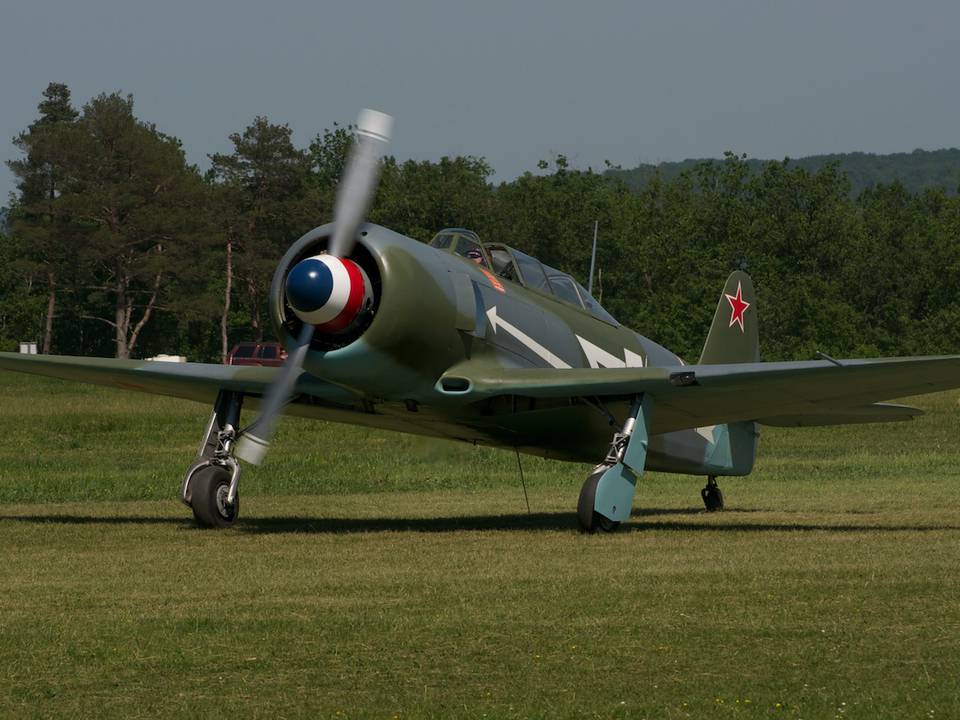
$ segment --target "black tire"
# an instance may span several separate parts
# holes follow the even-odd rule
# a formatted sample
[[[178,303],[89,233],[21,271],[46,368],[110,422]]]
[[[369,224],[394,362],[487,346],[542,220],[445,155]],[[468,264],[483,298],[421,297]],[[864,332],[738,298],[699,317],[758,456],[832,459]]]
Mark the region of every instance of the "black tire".
[[[218,465],[209,465],[197,471],[190,480],[190,501],[195,519],[200,526],[214,528],[227,528],[233,526],[239,514],[239,494],[231,506],[226,505],[226,496],[229,489],[231,474],[226,468]]]
[[[724,506],[724,500],[722,491],[717,485],[708,485],[702,489],[701,494],[705,507],[708,512],[723,510]]]
[[[597,486],[600,479],[609,466],[605,465],[599,467],[587,478],[582,487],[578,502],[578,509],[577,514],[580,530],[585,533],[608,532],[614,532],[619,526],[621,522],[612,520],[594,510]]]

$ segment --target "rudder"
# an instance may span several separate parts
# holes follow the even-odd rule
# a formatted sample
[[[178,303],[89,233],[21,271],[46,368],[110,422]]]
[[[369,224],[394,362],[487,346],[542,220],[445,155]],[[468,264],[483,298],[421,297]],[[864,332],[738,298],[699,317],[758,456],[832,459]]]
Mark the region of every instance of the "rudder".
[[[760,360],[756,301],[752,281],[749,275],[741,271],[734,271],[728,278],[721,294],[707,338],[704,344],[699,364],[722,364],[756,362]]]

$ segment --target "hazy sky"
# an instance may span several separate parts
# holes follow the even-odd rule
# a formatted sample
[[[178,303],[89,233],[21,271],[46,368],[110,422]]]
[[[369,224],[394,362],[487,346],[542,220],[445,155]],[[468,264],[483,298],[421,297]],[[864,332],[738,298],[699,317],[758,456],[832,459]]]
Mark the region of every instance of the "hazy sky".
[[[717,0],[657,2],[500,2],[260,1],[59,2],[3,0],[0,15],[0,160],[17,155],[8,140],[34,120],[41,92],[50,81],[67,82],[78,105],[104,90],[134,94],[137,116],[182,139],[190,161],[206,166],[206,153],[229,150],[228,134],[243,129],[257,114],[290,124],[300,145],[335,121],[350,122],[364,105],[396,115],[393,153],[402,159],[470,153],[486,157],[504,180],[561,151],[581,167],[600,167],[606,158],[623,165],[717,155],[728,149],[764,158],[842,151],[888,152],[960,146],[960,3],[913,0],[750,2]],[[0,205],[13,188],[12,175],[0,169]]]

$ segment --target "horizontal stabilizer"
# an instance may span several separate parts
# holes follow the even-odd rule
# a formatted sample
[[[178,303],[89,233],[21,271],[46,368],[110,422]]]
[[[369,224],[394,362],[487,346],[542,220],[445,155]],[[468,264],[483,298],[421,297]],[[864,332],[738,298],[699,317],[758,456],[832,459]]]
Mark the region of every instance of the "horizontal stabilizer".
[[[760,418],[756,421],[767,426],[793,427],[809,427],[848,424],[895,422],[910,420],[925,413],[918,408],[896,404],[877,403],[856,407],[828,410],[815,414],[787,415]]]

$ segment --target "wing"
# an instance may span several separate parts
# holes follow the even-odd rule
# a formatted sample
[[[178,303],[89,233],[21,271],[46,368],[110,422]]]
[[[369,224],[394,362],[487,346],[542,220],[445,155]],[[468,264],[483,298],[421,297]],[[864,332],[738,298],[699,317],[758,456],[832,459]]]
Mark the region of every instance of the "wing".
[[[0,369],[47,376],[193,400],[205,403],[213,403],[220,389],[241,391],[255,398],[265,394],[279,368],[251,367],[195,363],[173,363],[86,357],[31,355],[0,353]],[[322,381],[306,373],[300,373],[294,393],[303,393],[335,402],[352,403],[357,397],[342,388]]]
[[[908,407],[872,404],[878,401],[960,387],[960,356],[841,361],[841,367],[825,361],[608,369],[504,369],[466,364],[449,371],[444,379],[468,380],[469,390],[456,393],[463,402],[478,401],[505,394],[539,398],[586,398],[621,399],[646,391],[656,398],[653,429],[656,433],[748,419],[777,425],[813,425],[904,420],[920,412]],[[0,368],[212,403],[220,389],[241,391],[255,399],[266,391],[277,369],[192,363],[166,363],[98,358],[0,353]],[[358,399],[351,392],[303,373],[297,380],[295,392],[350,406]]]
[[[903,406],[873,405],[878,401],[960,387],[960,356],[927,357],[839,361],[839,365],[826,361],[726,364],[652,368],[544,369],[522,369],[500,370],[479,365],[474,373],[469,365],[459,367],[447,374],[471,382],[466,395],[478,400],[499,395],[517,395],[538,398],[585,398],[618,399],[644,392],[655,396],[654,431],[658,433],[722,423],[748,420],[788,425],[886,421],[906,419],[920,412]]]

